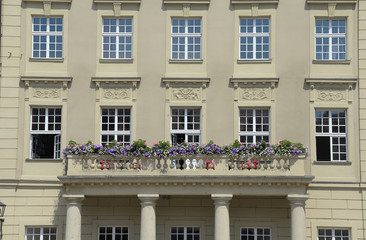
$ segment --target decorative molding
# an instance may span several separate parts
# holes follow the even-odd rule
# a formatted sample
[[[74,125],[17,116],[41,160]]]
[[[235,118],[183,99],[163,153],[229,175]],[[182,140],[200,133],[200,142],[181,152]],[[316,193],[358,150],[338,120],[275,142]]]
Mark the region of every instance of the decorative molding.
[[[337,3],[333,2],[329,2],[328,5],[328,17],[333,17],[335,16],[335,12]]]
[[[231,4],[278,4],[279,2],[279,0],[231,0]]]
[[[206,4],[206,5],[210,4],[210,0],[163,0],[163,3],[166,4]]]
[[[70,3],[73,1],[71,0],[23,0],[23,2],[43,2],[58,3]]]
[[[107,84],[124,84],[131,83],[134,89],[135,87],[136,89],[138,83],[141,81],[141,77],[92,77],[91,80],[95,83],[97,88],[101,88],[100,87],[102,83]]]
[[[115,4],[113,3],[128,4],[140,4],[141,2],[141,0],[93,0],[94,3],[110,3]]]
[[[319,101],[333,101],[331,102],[348,101],[350,104],[353,100],[354,85],[357,84],[357,78],[305,78],[305,83],[309,84],[310,88],[310,102]]]
[[[36,98],[60,98],[61,94],[61,92],[59,88],[34,88],[33,91],[33,97]]]
[[[262,84],[263,85],[270,84],[273,89],[278,81],[279,83],[279,78],[231,78],[230,81],[234,86],[234,88],[238,88],[239,84],[249,85],[248,84],[258,85]]]
[[[172,100],[183,101],[199,101],[201,97],[201,93],[200,89],[196,88],[178,88],[176,89],[172,89]]]
[[[357,0],[307,0],[306,2],[309,4],[324,4],[333,3],[352,4],[356,4],[357,2]]]
[[[266,100],[270,100],[270,92],[268,88],[242,88],[241,87],[239,95],[240,94],[239,100],[245,100],[252,101],[257,100],[255,101]]]
[[[251,13],[253,17],[258,16],[259,4],[260,3],[252,3],[251,6]]]
[[[183,4],[183,16],[186,17],[190,16],[190,9],[191,5],[189,4]]]
[[[129,99],[131,98],[131,94],[129,90],[127,89],[123,89],[116,88],[112,89],[104,89],[104,91],[103,98],[108,99],[118,99],[120,100],[125,99]]]
[[[317,91],[317,100],[322,101],[346,101],[347,97],[346,94],[346,90],[327,89],[326,89],[322,89]]]
[[[305,82],[308,84],[312,85],[317,84],[331,84],[329,85],[338,84],[356,84],[358,80],[357,78],[305,78]]]
[[[22,81],[25,83],[25,87],[27,88],[29,87],[31,82],[36,83],[46,83],[44,84],[53,83],[62,83],[64,89],[68,88],[67,87],[67,84],[72,81],[73,78],[71,77],[57,77],[31,76],[21,76],[20,79]]]

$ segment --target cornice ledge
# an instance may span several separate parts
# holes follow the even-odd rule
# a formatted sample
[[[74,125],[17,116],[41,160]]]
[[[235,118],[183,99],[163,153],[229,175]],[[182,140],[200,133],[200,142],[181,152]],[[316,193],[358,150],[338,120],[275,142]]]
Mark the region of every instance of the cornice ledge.
[[[356,84],[358,81],[358,79],[356,78],[305,78],[305,82],[308,84]]]
[[[163,0],[163,3],[166,4],[206,4],[206,5],[210,4],[210,0]]]
[[[92,77],[92,82],[94,82],[97,88],[100,88],[101,84],[102,83],[109,84],[113,83],[114,84],[123,84],[132,83],[132,87],[135,88],[137,88],[137,83],[141,82],[141,77]]]
[[[92,82],[96,82],[111,83],[118,83],[135,82],[139,82],[141,81],[141,77],[92,77]]]
[[[190,77],[185,78],[171,77],[163,77],[162,80],[162,82],[167,84],[172,83],[195,83],[199,84],[204,83],[208,83],[210,82],[210,78],[202,78],[196,77],[198,78]]]
[[[21,81],[38,82],[46,82],[44,83],[51,82],[71,82],[73,78],[71,77],[64,77],[46,76],[21,76],[20,79]]]
[[[58,3],[70,3],[73,1],[71,0],[23,0],[23,2],[43,2]]]
[[[309,4],[323,4],[336,3],[334,4],[341,3],[356,4],[357,2],[357,0],[307,0],[305,1]]]
[[[279,78],[230,78],[230,82],[234,84],[272,84],[277,83],[279,82]]]
[[[231,0],[231,4],[256,4],[260,3],[269,4],[278,4],[279,2],[279,0]]]
[[[90,184],[97,183],[100,185],[123,184],[142,184],[146,183],[159,185],[178,184],[189,184],[202,183],[212,185],[231,185],[231,183],[239,185],[247,184],[251,185],[260,184],[271,184],[282,185],[301,184],[308,185],[313,181],[314,177],[309,175],[303,176],[269,176],[263,175],[259,176],[237,175],[204,175],[192,176],[186,175],[182,176],[176,175],[123,175],[125,176],[117,175],[93,175],[95,176],[87,175],[75,175],[71,176],[57,176],[61,183],[66,184]]]
[[[129,4],[127,3],[134,4],[140,4],[141,2],[141,0],[93,0],[94,3],[114,3]]]

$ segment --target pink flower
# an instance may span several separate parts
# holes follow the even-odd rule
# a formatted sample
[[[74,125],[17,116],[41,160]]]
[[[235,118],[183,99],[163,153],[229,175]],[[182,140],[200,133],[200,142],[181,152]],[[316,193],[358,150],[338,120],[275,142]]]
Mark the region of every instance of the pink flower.
[[[145,143],[144,143],[146,147],[147,145],[146,141]]]
[[[157,142],[153,142],[153,145],[157,145],[158,143]]]
[[[109,144],[106,144],[106,146],[109,146]]]

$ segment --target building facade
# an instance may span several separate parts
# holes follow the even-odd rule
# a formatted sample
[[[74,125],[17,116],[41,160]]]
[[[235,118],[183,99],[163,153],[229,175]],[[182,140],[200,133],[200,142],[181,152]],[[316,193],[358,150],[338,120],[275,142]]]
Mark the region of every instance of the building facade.
[[[193,239],[198,240],[279,240],[292,239],[347,240],[366,239],[365,217],[366,119],[366,0],[360,0],[56,0],[1,0],[0,155],[0,201],[6,204],[2,234],[4,240],[62,240],[139,240]],[[132,157],[113,158],[102,155],[64,155],[62,151],[71,140],[81,143],[91,140],[97,144],[111,145],[115,139],[122,145],[128,145],[139,139],[145,139],[149,146],[161,140],[175,144],[183,142],[204,144],[212,140],[221,145],[230,144],[237,140],[247,145],[262,141],[276,143],[284,139],[302,143],[308,148],[307,154],[289,158],[284,156],[235,158],[219,155],[207,157],[197,156],[163,159]]]

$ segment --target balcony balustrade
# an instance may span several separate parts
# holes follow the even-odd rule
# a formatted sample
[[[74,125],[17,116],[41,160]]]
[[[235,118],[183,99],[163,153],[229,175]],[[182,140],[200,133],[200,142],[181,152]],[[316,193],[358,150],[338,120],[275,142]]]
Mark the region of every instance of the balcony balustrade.
[[[68,155],[65,160],[67,168],[66,175],[69,176],[116,175],[208,175],[270,175],[274,176],[278,175],[287,176],[304,176],[305,172],[304,163],[305,155],[291,156],[280,156],[276,155],[268,156],[257,156],[253,155],[240,157],[236,156],[214,155],[210,155],[178,156],[170,158],[150,158],[131,156],[118,156],[91,154],[84,154],[80,155]]]

